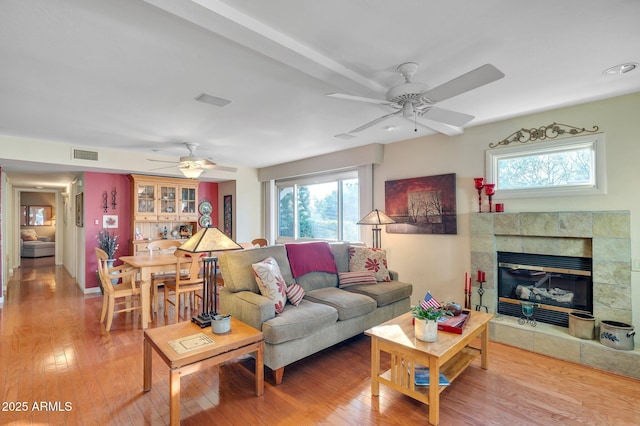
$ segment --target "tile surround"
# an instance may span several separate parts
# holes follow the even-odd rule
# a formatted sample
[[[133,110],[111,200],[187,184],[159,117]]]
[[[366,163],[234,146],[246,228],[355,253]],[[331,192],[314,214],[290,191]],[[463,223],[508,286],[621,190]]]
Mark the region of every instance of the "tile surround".
[[[593,261],[594,315],[598,320],[605,319],[631,323],[631,272],[630,211],[614,211],[610,212],[572,212],[476,213],[471,215],[471,271],[485,270],[487,281],[484,285],[483,303],[495,314],[497,302],[496,290],[497,284],[497,251],[591,257]],[[562,359],[640,379],[640,350],[628,351],[619,351],[600,344],[599,340],[584,340],[569,335],[567,328],[541,323],[534,329],[530,326],[518,324],[516,318],[497,314],[490,326],[490,336],[492,340]],[[474,297],[472,304],[478,304],[477,283],[474,283]]]

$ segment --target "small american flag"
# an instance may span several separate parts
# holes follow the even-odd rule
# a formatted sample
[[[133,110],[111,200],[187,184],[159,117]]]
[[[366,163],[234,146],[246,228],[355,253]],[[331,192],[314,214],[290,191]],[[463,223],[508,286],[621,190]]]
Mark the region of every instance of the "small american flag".
[[[440,307],[442,305],[430,294],[429,290],[426,294],[424,299],[420,304],[423,309],[433,308],[435,309]]]

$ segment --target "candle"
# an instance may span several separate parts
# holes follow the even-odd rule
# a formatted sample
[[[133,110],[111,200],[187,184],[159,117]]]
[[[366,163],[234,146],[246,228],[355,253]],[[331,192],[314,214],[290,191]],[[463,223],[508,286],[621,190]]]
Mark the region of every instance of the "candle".
[[[465,295],[468,291],[468,274],[469,273],[465,272],[464,287]]]
[[[481,282],[485,282],[485,272],[480,270],[478,270],[477,273],[477,281]]]

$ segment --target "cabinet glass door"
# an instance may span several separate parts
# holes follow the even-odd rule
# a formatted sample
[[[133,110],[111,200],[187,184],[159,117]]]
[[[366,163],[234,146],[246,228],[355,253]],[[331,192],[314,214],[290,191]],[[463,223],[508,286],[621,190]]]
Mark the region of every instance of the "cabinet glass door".
[[[160,198],[160,213],[175,214],[176,212],[177,190],[175,186],[159,186]]]
[[[155,185],[148,185],[140,184],[137,189],[138,199],[138,204],[137,208],[139,213],[154,213],[155,199]]]
[[[181,188],[181,213],[191,213],[196,214],[196,188]]]

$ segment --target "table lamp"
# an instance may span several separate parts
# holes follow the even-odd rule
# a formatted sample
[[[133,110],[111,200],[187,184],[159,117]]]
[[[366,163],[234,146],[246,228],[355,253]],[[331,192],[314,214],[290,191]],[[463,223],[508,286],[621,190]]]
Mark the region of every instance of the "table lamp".
[[[218,228],[212,227],[206,227],[201,229],[180,246],[177,249],[192,253],[199,253],[208,252],[209,256],[203,259],[204,264],[203,283],[203,301],[202,312],[198,315],[193,317],[191,321],[203,328],[211,325],[211,321],[214,315],[217,315],[217,264],[218,258],[211,255],[211,252],[234,250],[242,249],[242,247],[223,233]]]
[[[373,234],[373,248],[380,248],[381,238],[381,228],[379,228],[379,224],[380,225],[392,224],[396,222],[388,216],[383,212],[377,209],[374,209],[369,213],[357,222],[357,224],[362,225],[374,225],[372,230]]]

